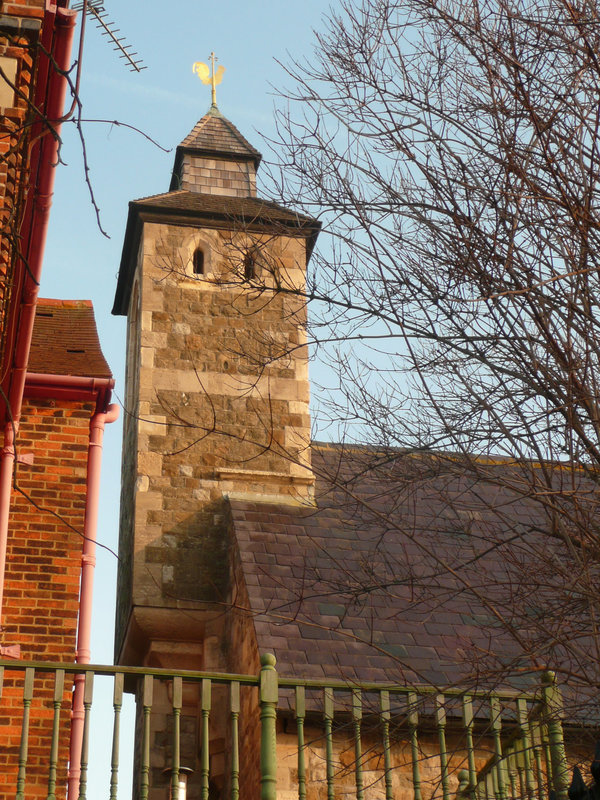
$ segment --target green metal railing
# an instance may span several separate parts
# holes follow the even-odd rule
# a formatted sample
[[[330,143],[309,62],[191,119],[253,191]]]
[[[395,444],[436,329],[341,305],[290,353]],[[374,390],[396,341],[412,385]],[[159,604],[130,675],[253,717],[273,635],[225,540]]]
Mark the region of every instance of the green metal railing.
[[[22,800],[60,800],[65,797],[69,728],[69,694],[76,674],[85,676],[84,717],[78,800],[131,798],[130,778],[123,786],[121,756],[124,693],[136,694],[133,798],[144,800],[156,797],[207,800],[216,790],[222,798],[275,800],[278,790],[292,791],[302,800],[309,794],[330,800],[341,797],[429,800],[534,798],[544,800],[554,791],[556,800],[566,800],[568,779],[562,730],[560,693],[549,672],[537,692],[440,691],[433,687],[293,679],[278,675],[273,655],[265,654],[259,675],[216,674],[148,669],[0,661],[0,772],[12,785],[6,796]],[[111,757],[103,788],[89,789],[89,767],[96,749],[94,737],[109,738],[108,730],[94,731],[91,725],[95,684],[110,680],[112,691]]]
[[[459,794],[479,800],[515,798],[549,797],[552,791],[556,800],[567,800],[570,777],[564,746],[562,723],[563,713],[561,696],[553,673],[547,672],[542,676],[541,701],[534,715],[529,714],[525,697],[516,697],[516,724],[511,725],[509,737],[503,743],[501,734],[502,724],[498,697],[492,697],[490,726],[494,736],[494,752],[486,764],[477,772],[464,770],[460,776]]]

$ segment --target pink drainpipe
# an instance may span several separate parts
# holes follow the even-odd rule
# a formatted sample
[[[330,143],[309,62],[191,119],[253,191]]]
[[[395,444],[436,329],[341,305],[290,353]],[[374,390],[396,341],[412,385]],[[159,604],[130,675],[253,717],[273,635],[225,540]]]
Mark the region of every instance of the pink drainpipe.
[[[91,417],[87,469],[87,492],[82,559],[76,663],[89,663],[91,654],[90,645],[93,587],[99,502],[100,474],[104,426],[115,421],[119,415],[119,406],[112,403],[105,412],[97,412]],[[80,766],[84,721],[84,675],[80,674],[75,677],[72,716],[68,784],[68,800],[76,800],[79,793]]]
[[[119,405],[109,403],[114,382],[113,378],[91,378],[75,376],[66,376],[27,372],[25,393],[30,397],[35,396],[85,400],[96,399],[96,409],[90,421],[89,444],[88,448],[85,515],[83,532],[84,536],[82,551],[79,608],[76,653],[76,663],[90,663],[90,648],[93,588],[99,504],[100,474],[101,468],[104,426],[117,420],[119,413]],[[84,675],[80,674],[75,677],[72,709],[68,785],[68,800],[77,800],[79,792],[80,766],[84,723]]]

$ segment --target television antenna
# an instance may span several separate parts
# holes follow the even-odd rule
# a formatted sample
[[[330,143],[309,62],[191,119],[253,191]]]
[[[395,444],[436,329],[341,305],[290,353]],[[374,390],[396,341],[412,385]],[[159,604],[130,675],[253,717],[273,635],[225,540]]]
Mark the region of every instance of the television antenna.
[[[113,49],[119,53],[119,58],[124,60],[126,65],[132,71],[140,72],[147,67],[138,56],[138,54],[126,41],[124,36],[119,36],[120,31],[110,19],[107,12],[104,7],[101,0],[88,0],[87,5],[87,14],[95,21],[97,26],[101,31],[101,35],[108,37],[108,41],[113,45]],[[84,0],[80,0],[73,4],[73,10],[78,11],[82,11],[84,7]]]

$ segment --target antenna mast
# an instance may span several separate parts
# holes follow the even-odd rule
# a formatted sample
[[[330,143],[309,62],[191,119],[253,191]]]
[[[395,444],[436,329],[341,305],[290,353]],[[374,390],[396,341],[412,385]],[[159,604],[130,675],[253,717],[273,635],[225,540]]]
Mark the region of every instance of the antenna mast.
[[[101,0],[88,0],[87,5],[87,12],[95,21],[103,36],[107,36],[110,42],[114,45],[113,49],[119,53],[119,58],[124,59],[130,70],[139,72],[147,68],[139,57],[137,52],[132,50],[131,46],[127,44],[124,36],[118,37],[119,29],[115,27],[115,23],[110,20]],[[81,0],[73,5],[73,9],[77,11],[81,11],[85,5]]]

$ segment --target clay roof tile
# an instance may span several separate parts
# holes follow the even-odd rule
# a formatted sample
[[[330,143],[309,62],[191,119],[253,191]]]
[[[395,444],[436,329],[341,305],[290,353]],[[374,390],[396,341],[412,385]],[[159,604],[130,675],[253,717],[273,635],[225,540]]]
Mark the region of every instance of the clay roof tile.
[[[28,372],[96,378],[111,378],[112,374],[100,347],[92,303],[88,300],[70,300],[38,299],[28,366]]]

